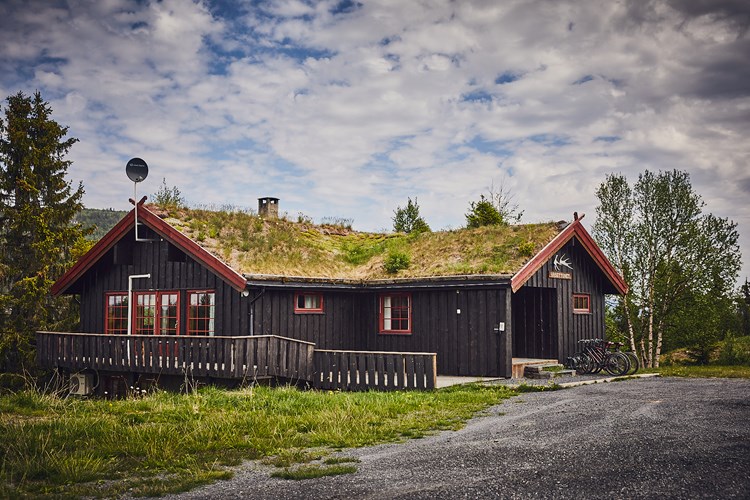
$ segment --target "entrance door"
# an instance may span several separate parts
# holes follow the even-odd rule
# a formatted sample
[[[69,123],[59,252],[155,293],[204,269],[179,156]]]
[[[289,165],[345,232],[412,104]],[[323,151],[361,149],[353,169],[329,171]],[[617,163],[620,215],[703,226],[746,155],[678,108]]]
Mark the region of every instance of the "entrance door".
[[[513,337],[512,356],[520,358],[558,359],[557,337],[556,290],[551,288],[528,287],[524,286],[512,296]]]

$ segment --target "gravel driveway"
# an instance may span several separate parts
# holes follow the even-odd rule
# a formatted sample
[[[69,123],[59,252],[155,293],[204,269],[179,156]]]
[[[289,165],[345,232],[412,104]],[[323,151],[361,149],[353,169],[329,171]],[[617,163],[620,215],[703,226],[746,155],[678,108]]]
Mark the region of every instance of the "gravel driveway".
[[[362,459],[355,474],[300,481],[270,479],[269,468],[252,462],[238,469],[235,478],[170,498],[446,498],[750,498],[750,380],[653,378],[587,386],[551,392],[523,394],[490,409],[486,415],[474,419],[462,430],[396,444],[348,450],[340,454]]]

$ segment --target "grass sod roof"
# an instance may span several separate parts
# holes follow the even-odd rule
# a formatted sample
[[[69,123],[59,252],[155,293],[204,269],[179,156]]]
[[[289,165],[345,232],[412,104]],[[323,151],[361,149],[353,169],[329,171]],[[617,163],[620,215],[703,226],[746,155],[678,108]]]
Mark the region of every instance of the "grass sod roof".
[[[365,280],[470,275],[513,275],[559,233],[558,223],[548,223],[482,227],[475,229],[461,229],[409,235],[398,233],[372,233],[355,231],[339,225],[316,225],[307,221],[295,222],[283,219],[266,219],[250,213],[193,209],[166,210],[150,204],[150,210],[234,269],[246,276],[278,276],[357,280]],[[410,260],[409,267],[394,274],[385,271],[384,263],[388,255],[396,252],[406,254]]]

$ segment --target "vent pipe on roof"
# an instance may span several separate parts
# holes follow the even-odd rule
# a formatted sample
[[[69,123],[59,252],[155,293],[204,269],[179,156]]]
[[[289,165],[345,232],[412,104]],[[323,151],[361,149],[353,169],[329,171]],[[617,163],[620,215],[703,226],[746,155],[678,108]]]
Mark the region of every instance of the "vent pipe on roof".
[[[269,218],[278,218],[279,210],[278,211],[279,203],[279,198],[269,197],[258,198],[258,215],[262,217]]]

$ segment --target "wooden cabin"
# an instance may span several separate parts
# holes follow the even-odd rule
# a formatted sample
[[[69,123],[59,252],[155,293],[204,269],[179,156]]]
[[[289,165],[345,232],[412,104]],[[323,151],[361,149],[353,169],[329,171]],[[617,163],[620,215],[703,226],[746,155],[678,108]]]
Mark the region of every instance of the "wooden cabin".
[[[378,372],[391,370],[391,388],[432,386],[435,373],[459,376],[511,377],[512,358],[565,359],[577,350],[577,340],[604,336],[604,294],[626,294],[627,286],[577,218],[570,223],[554,223],[445,231],[416,235],[380,235],[244,214],[217,214],[185,209],[171,215],[152,206],[138,205],[140,242],[134,236],[135,215],[132,211],[53,285],[52,294],[76,294],[80,302],[80,332],[38,333],[39,363],[72,372],[129,373],[182,377],[188,372],[202,378],[227,379],[267,376],[318,382],[336,379],[335,387],[390,385]],[[411,254],[411,266],[391,276],[383,268],[389,244]]]

